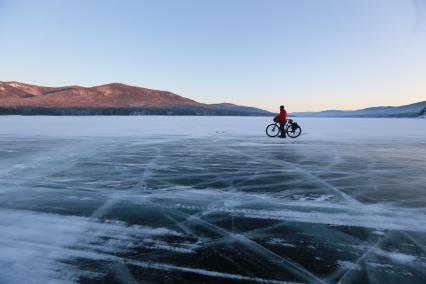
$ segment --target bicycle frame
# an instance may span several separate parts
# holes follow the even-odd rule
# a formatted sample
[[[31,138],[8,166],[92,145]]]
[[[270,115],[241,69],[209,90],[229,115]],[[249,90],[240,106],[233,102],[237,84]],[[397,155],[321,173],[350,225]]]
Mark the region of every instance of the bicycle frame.
[[[287,122],[289,121],[286,121],[284,127],[284,128],[286,132],[289,126],[291,124]],[[279,128],[280,126],[279,127],[279,122],[275,122],[274,131],[276,126],[277,127]]]

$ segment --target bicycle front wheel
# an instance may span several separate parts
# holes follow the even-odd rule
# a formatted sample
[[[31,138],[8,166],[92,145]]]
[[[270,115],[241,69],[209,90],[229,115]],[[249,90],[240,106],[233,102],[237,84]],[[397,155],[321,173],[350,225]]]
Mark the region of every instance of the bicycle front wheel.
[[[280,129],[279,125],[275,124],[271,124],[266,127],[266,134],[270,137],[275,137],[279,135],[280,133]]]

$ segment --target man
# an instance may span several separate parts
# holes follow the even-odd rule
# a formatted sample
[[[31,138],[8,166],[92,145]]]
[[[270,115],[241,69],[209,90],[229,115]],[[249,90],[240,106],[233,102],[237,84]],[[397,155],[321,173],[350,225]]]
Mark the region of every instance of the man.
[[[280,130],[281,134],[280,138],[286,138],[286,136],[285,129],[284,129],[287,119],[287,113],[283,105],[281,105],[280,108],[280,113],[274,118],[274,122],[276,122],[280,124]]]

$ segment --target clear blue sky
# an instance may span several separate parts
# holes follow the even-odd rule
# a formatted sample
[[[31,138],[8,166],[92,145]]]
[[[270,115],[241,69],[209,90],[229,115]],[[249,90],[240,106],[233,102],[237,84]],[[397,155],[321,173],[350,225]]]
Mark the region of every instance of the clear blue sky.
[[[31,1],[11,0],[0,0],[0,81],[17,81],[50,86],[74,84],[89,86],[113,82],[121,82],[150,88],[166,90],[203,102],[229,102],[275,110],[282,103],[291,111],[334,109],[354,109],[374,105],[397,105],[426,99],[426,2],[422,0],[226,0],[154,0],[150,1],[38,0]]]

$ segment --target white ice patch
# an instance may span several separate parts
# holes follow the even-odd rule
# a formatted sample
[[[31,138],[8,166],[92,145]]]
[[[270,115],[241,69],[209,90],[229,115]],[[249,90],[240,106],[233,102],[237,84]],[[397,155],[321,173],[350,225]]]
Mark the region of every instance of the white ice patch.
[[[274,238],[268,241],[267,242],[267,243],[275,245],[279,245],[285,247],[297,248],[296,247],[296,245],[288,242],[284,239],[276,238]]]
[[[177,203],[173,207],[204,212],[204,214],[213,213],[224,213],[247,218],[278,220],[293,222],[314,223],[340,226],[359,227],[374,229],[376,233],[380,230],[397,230],[421,232],[426,232],[426,213],[418,209],[398,208],[383,204],[359,205],[355,205],[342,203],[338,204],[325,201],[319,202],[316,200],[304,200],[290,201],[256,194],[228,193],[223,193],[206,189],[204,190],[188,190],[191,199],[198,200],[197,204],[188,202],[187,204]],[[166,194],[160,194],[164,200],[173,200],[178,198],[172,190]],[[203,200],[215,200],[217,204],[221,200],[225,206],[215,205],[203,205]],[[249,208],[253,204],[266,208],[267,206],[271,209],[259,209]],[[157,194],[153,193],[149,198],[156,198]],[[232,204],[236,206],[229,206]]]
[[[351,261],[338,260],[337,262],[339,267],[345,270],[361,270],[361,266],[360,268],[359,264],[350,262]]]
[[[90,218],[71,216],[66,216],[17,210],[10,210],[0,209],[0,245],[1,249],[0,258],[0,283],[51,283],[58,282],[65,283],[74,281],[85,272],[62,262],[62,261],[80,257],[91,259],[114,259],[113,253],[124,252],[140,245],[139,242],[147,238],[146,246],[153,246],[157,249],[163,249],[186,253],[191,253],[194,248],[189,245],[182,247],[169,245],[164,242],[157,241],[153,238],[160,236],[180,236],[181,233],[165,228],[153,228],[145,226],[128,226],[124,223],[119,221],[100,222]]]
[[[418,258],[415,256],[397,252],[390,252],[382,250],[377,250],[374,252],[378,255],[386,257],[392,260],[393,262],[401,264],[406,264],[414,261]]]

